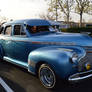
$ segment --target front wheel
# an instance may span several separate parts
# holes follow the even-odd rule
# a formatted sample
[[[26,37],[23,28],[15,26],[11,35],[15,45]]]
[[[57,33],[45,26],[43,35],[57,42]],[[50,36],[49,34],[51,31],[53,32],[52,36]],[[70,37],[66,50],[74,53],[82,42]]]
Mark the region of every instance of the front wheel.
[[[38,75],[39,73],[39,78],[42,84],[47,88],[51,89],[55,87],[56,85],[56,76],[54,72],[51,67],[47,64],[42,64],[39,69]]]

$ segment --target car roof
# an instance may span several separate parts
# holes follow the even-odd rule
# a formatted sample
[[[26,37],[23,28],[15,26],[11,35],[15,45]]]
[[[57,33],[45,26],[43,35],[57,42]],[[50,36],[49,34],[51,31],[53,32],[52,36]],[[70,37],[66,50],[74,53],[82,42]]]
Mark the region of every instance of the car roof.
[[[55,21],[42,19],[25,19],[23,20],[18,20],[12,21],[5,23],[5,25],[10,24],[24,24],[32,26],[47,26],[60,25],[60,23]]]

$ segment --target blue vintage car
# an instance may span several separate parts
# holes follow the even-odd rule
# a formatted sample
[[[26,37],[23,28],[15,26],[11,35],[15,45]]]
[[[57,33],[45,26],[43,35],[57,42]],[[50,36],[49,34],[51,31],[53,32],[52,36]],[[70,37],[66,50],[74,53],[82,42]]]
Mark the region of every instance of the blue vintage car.
[[[92,38],[87,35],[81,34],[76,33],[76,34],[71,33],[67,33],[59,32],[59,23],[53,21],[38,19],[27,19],[25,20],[18,20],[9,22],[2,25],[0,39],[0,59],[2,59],[11,63],[15,64],[24,68],[28,69],[29,72],[33,74],[38,75],[41,82],[46,88],[52,88],[56,86],[58,78],[59,76],[61,79],[65,79],[71,82],[74,82],[86,79],[92,77],[92,69],[91,71],[92,65],[92,59],[91,61],[92,53]]]

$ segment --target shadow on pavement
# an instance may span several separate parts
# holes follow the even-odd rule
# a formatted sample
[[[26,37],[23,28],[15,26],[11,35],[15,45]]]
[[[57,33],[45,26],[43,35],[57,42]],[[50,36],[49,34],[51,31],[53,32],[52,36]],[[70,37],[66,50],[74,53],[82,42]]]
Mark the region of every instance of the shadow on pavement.
[[[89,80],[81,83],[73,84],[69,84],[68,82],[64,82],[63,80],[63,84],[61,80],[60,80],[58,85],[56,89],[52,90],[49,90],[43,87],[38,79],[32,75],[25,69],[21,68],[17,66],[6,62],[2,62],[1,64],[0,62],[0,74],[4,80],[10,87],[10,88],[14,90],[14,92],[91,92],[92,90],[92,79]]]
[[[6,92],[4,88],[3,89],[2,85],[0,85],[0,92]]]
[[[67,82],[66,82],[61,83],[63,84],[59,83],[57,88],[51,91],[54,92],[91,92],[92,90],[92,79],[91,79],[89,80],[88,80],[84,82],[79,83],[71,84]],[[61,80],[61,82],[62,82],[62,81]]]
[[[0,76],[9,87],[15,92],[26,92],[24,88],[21,87],[21,86],[14,82],[10,80],[5,77]],[[4,91],[0,91],[1,92],[6,92]]]

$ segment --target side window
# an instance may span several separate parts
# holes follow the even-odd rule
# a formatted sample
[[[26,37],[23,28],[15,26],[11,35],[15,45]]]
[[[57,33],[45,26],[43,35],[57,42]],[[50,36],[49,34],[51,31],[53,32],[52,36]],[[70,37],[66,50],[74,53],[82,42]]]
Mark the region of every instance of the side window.
[[[5,33],[3,34],[8,35],[10,36],[12,31],[12,26],[6,26],[5,29]]]
[[[14,35],[20,35],[21,31],[21,26],[19,25],[15,25],[14,28]]]
[[[20,25],[15,25],[14,28],[14,35],[26,35],[26,33],[24,31],[23,27]]]

